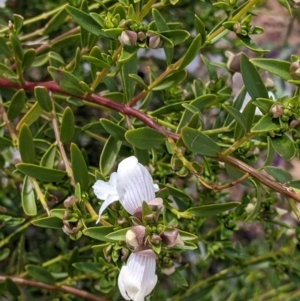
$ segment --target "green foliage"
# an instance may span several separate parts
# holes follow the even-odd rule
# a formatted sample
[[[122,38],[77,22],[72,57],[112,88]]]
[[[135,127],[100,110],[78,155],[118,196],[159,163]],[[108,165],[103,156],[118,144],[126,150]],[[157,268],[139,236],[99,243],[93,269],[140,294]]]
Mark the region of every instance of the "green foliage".
[[[265,1],[250,0],[188,1],[167,0],[161,1],[101,1],[97,0],[33,1],[7,1],[0,14],[0,292],[0,300],[123,300],[118,289],[118,277],[130,254],[137,254],[141,251],[154,255],[158,282],[146,300],[233,300],[298,300],[300,274],[298,221],[300,213],[296,205],[300,200],[300,183],[298,177],[300,134],[300,58],[288,35],[281,45],[258,38],[264,31],[255,20],[264,14]],[[132,156],[137,157],[140,164],[145,166],[158,186],[154,200],[141,200],[132,214],[126,206],[122,182],[115,174],[121,161]],[[298,24],[299,7],[290,0],[268,1],[281,7],[284,18],[296,17],[289,25]],[[127,198],[134,200],[141,191],[138,178],[135,183],[126,183],[135,192]],[[96,180],[100,180],[103,198],[99,200],[95,195]],[[114,201],[98,216],[97,212],[104,201]]]

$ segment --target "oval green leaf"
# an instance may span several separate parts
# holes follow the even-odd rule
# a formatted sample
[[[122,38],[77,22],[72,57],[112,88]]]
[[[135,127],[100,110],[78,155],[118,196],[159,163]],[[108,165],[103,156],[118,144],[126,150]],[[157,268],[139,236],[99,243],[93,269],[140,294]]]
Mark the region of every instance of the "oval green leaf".
[[[291,63],[286,61],[274,59],[262,58],[256,58],[254,59],[250,59],[250,62],[254,64],[254,65],[258,67],[282,78],[285,80],[290,80],[293,78],[292,77],[289,70],[290,66]]]
[[[67,142],[71,141],[74,135],[75,131],[75,119],[73,113],[73,111],[69,108],[71,107],[66,107],[63,113],[61,125],[60,130],[60,138],[61,142]]]
[[[21,194],[22,204],[23,209],[26,215],[31,216],[35,216],[37,213],[36,199],[35,194],[34,187],[31,180],[28,176],[25,176],[24,178],[22,190]]]
[[[35,159],[35,150],[34,146],[33,139],[31,132],[27,124],[24,124],[21,128],[19,135],[19,149],[22,161],[25,163],[34,163]]]
[[[295,156],[296,152],[296,148],[294,142],[286,135],[284,135],[281,137],[272,138],[271,141],[273,147],[276,152],[277,153],[284,159],[288,161],[292,159]]]
[[[249,94],[253,100],[256,100],[256,98],[264,98],[268,99],[269,97],[267,90],[258,72],[253,64],[249,61],[248,57],[244,54],[242,54],[241,57],[240,61],[241,67],[241,71],[244,83]]]
[[[63,225],[62,220],[54,216],[49,216],[51,217],[47,217],[36,219],[30,222],[35,226],[45,228],[58,229],[62,229]]]
[[[122,141],[112,136],[109,136],[104,146],[100,156],[99,167],[100,170],[102,175],[104,176],[108,175],[115,164],[118,155],[122,144]]]
[[[228,210],[234,209],[242,203],[236,202],[230,202],[228,203],[218,204],[204,205],[190,208],[187,210],[185,212],[190,214],[196,217],[207,217],[214,216]]]
[[[72,143],[71,146],[71,161],[72,167],[75,183],[79,183],[81,188],[81,192],[87,191],[89,184],[89,179],[87,166],[84,158],[80,150],[76,144]]]
[[[191,63],[196,56],[199,52],[201,48],[202,44],[202,39],[201,34],[198,34],[194,39],[186,52],[179,66],[178,65],[178,69],[182,69],[184,68]]]
[[[267,173],[273,177],[276,181],[283,184],[289,182],[293,179],[291,174],[285,170],[284,169],[272,166],[265,166],[264,169]]]
[[[7,112],[7,116],[10,121],[11,121],[17,117],[19,116],[22,111],[23,110],[26,99],[26,95],[24,90],[22,89],[20,89],[14,94],[12,98]]]
[[[34,265],[27,265],[26,268],[27,271],[30,276],[34,279],[40,282],[47,283],[45,284],[53,285],[55,284],[55,280],[51,273],[49,271],[42,267]]]
[[[45,87],[40,86],[36,86],[34,90],[35,97],[37,100],[41,108],[45,110],[47,112],[51,112],[52,110],[52,103],[50,98],[49,93]]]
[[[208,156],[212,156],[210,157],[217,156],[220,152],[220,148],[216,142],[212,139],[198,130],[186,127],[182,129],[182,138],[187,148],[193,152],[194,152],[201,155]]]
[[[147,149],[155,147],[163,143],[166,139],[164,135],[157,131],[153,129],[149,128],[140,128],[138,129],[130,130],[126,132],[125,137],[127,141],[137,148],[143,149]]]
[[[26,163],[18,163],[20,164],[16,164],[16,168],[24,174],[41,181],[44,182],[55,182],[60,181],[65,175],[66,177],[66,172],[60,170],[52,169],[32,164]]]
[[[113,232],[114,227],[104,226],[102,227],[91,227],[87,229],[83,230],[83,234],[97,240],[106,241],[110,241],[108,242],[114,241],[109,239],[106,236],[111,233]]]

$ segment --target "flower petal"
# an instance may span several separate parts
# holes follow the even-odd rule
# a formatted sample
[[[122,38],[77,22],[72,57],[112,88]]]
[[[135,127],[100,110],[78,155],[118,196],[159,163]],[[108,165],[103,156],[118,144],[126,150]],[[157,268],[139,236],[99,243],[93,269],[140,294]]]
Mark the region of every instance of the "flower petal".
[[[150,174],[146,168],[138,162],[137,158],[133,156],[125,159],[119,164],[117,174],[117,190],[119,197],[119,199],[124,208],[132,215],[136,209],[141,206],[143,200],[144,201],[148,202],[155,198],[155,191],[157,191],[158,187],[157,185],[154,185],[153,180]]]
[[[101,206],[99,212],[99,217],[97,221],[97,223],[98,223],[103,212],[109,205],[115,201],[119,200],[119,196],[116,189],[117,181],[117,173],[112,173],[109,182],[105,182],[101,180],[99,180],[93,185],[93,189],[95,194],[99,199],[104,200],[104,202]]]
[[[149,255],[148,253],[132,253],[129,257],[126,265],[123,266],[119,275],[118,280],[118,284],[120,291],[122,295],[126,300],[143,301],[146,296],[151,293],[155,286],[157,282],[157,275],[155,274],[156,262],[155,258],[154,253]]]

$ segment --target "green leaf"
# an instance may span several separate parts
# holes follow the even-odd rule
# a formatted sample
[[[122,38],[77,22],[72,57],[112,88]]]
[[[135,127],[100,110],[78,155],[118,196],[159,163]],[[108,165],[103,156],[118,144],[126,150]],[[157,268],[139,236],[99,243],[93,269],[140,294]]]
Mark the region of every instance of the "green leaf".
[[[103,226],[101,227],[91,227],[84,230],[83,229],[83,234],[97,240],[113,242],[115,241],[111,240],[106,237],[107,235],[113,232],[114,227]]]
[[[202,40],[204,44],[206,40],[206,33],[205,26],[201,19],[196,15],[195,16],[195,28],[197,33],[201,35],[201,40]]]
[[[136,57],[137,49],[134,47],[123,47],[120,55],[118,59],[118,62],[122,64],[127,62],[131,60],[134,57]],[[133,73],[135,74],[134,71]]]
[[[5,280],[5,284],[8,292],[13,296],[15,297],[14,300],[18,300],[20,298],[18,298],[21,294],[19,288],[16,284],[16,283],[11,280],[11,279],[7,277]]]
[[[110,136],[107,140],[104,146],[100,156],[99,167],[100,170],[102,175],[105,176],[109,174],[115,163],[121,147],[122,143],[120,140],[112,136]]]
[[[55,284],[55,280],[51,273],[43,267],[35,265],[27,265],[26,268],[27,271],[30,276],[34,279],[40,282],[47,283],[45,284],[53,285]]]
[[[19,135],[19,149],[22,161],[25,163],[34,163],[35,159],[35,149],[31,132],[27,124],[24,124],[21,129]]]
[[[22,63],[22,69],[25,70],[29,68],[33,63],[35,59],[36,55],[36,53],[34,49],[27,49],[24,53],[24,57]]]
[[[148,87],[146,83],[144,81],[139,75],[135,74],[128,74],[128,76],[139,84],[145,89],[149,88]]]
[[[121,69],[120,76],[121,74],[121,81],[126,103],[128,103],[132,98],[134,94],[136,83],[136,81],[132,80],[133,79],[128,76],[128,74],[136,74],[137,72],[137,64],[138,66],[137,59],[137,50],[134,50],[133,54],[130,58],[130,59],[123,63]]]
[[[85,55],[81,57],[86,60],[92,64],[98,67],[103,68],[110,68],[110,65],[108,63],[93,56],[88,56]]]
[[[34,187],[31,180],[28,176],[25,176],[24,178],[22,190],[21,194],[22,204],[23,209],[26,215],[30,216],[34,216],[37,215],[37,211],[36,200],[35,194]]]
[[[67,13],[65,9],[62,9],[50,19],[46,25],[45,24],[43,35],[46,35],[60,28],[63,23],[65,22],[67,15]]]
[[[271,118],[273,117],[269,114],[267,114],[260,118],[260,119],[254,126],[251,130],[251,132],[261,133],[273,131],[279,129],[280,127],[278,123],[278,120]]]
[[[241,54],[241,71],[244,83],[248,92],[253,100],[256,100],[256,98],[267,98],[268,100],[269,96],[267,90],[257,70],[256,69],[245,54]]]
[[[106,36],[102,31],[101,27],[99,25],[90,15],[71,6],[67,6],[66,9],[67,11],[79,25],[89,32],[97,36],[105,37],[106,39]]]
[[[276,181],[283,184],[289,182],[293,179],[291,174],[285,170],[284,169],[272,166],[265,166],[264,169],[267,173],[271,175]]]
[[[7,79],[9,80],[16,81],[18,80],[18,76],[8,67],[5,65],[1,63],[0,64],[0,73],[2,77]]]
[[[177,85],[185,79],[187,74],[185,70],[180,70],[174,72],[170,75],[165,78],[152,89],[154,91],[156,91],[165,90]]]
[[[256,53],[261,54],[267,53],[270,51],[261,48],[257,46],[249,36],[239,35],[237,33],[237,37],[243,45],[252,51]]]
[[[229,203],[218,204],[204,205],[190,208],[185,211],[185,213],[188,213],[196,217],[207,217],[214,216],[221,213],[235,208],[241,204],[242,203],[236,202],[227,202]]]
[[[115,138],[119,140],[124,141],[125,139],[125,134],[126,130],[124,128],[109,120],[104,118],[101,118],[100,121],[101,124],[106,131]]]
[[[75,119],[73,113],[73,111],[69,108],[71,107],[66,107],[63,113],[60,130],[60,138],[61,142],[67,142],[71,141],[74,135],[75,131]]]
[[[287,9],[291,18],[293,17],[292,11],[290,5],[287,0],[278,0],[279,3]]]
[[[10,121],[11,121],[20,115],[24,107],[24,105],[26,101],[26,95],[24,90],[22,89],[20,89],[14,94],[12,98],[7,112],[7,116]]]
[[[12,146],[13,145],[11,140],[8,139],[4,137],[0,137],[0,149],[1,149]]]
[[[193,202],[193,198],[189,195],[185,193],[181,190],[169,185],[161,184],[161,183],[159,184],[160,188],[166,187],[168,190],[170,195],[171,195],[180,199],[184,199],[188,201]]]
[[[0,261],[2,261],[6,259],[10,254],[10,250],[9,248],[5,248],[1,250],[0,259]]]
[[[271,139],[271,142],[274,149],[283,159],[288,160],[286,161],[292,160],[296,153],[296,149],[295,145],[287,135],[283,135],[282,137],[276,137]]]
[[[166,139],[164,135],[157,131],[153,129],[149,128],[140,128],[138,129],[130,130],[126,132],[125,137],[128,142],[137,148],[143,149],[147,149],[155,147],[163,143]]]
[[[128,228],[123,228],[119,230],[115,231],[112,232],[106,235],[105,237],[110,240],[115,241],[125,241],[126,234],[127,232],[130,228],[130,227]]]
[[[191,63],[196,56],[199,52],[201,48],[202,44],[202,39],[201,34],[198,34],[193,40],[191,44],[185,54],[179,66],[178,67],[179,70],[184,68]]]
[[[254,64],[256,66],[271,73],[272,74],[276,75],[287,81],[292,79],[292,77],[289,70],[291,63],[286,61],[274,59],[262,58],[257,58],[253,59],[250,59],[250,62]]]
[[[32,164],[24,163],[18,163],[20,164],[16,164],[16,168],[24,174],[41,181],[44,182],[55,182],[60,181],[65,175],[66,177],[66,172],[60,170],[52,169]]]
[[[182,138],[187,148],[193,152],[197,153],[198,154],[206,156],[212,156],[210,157],[217,156],[220,152],[220,148],[216,142],[212,139],[198,130],[186,127],[182,129]]]
[[[58,50],[62,49],[66,47],[70,47],[76,45],[80,39],[80,34],[76,34],[72,35],[68,35],[64,37],[53,41],[51,47],[52,49],[56,49]]]
[[[210,60],[203,55],[201,55],[201,58],[204,64],[207,69],[209,78],[212,81],[216,81],[217,83],[218,79],[218,75],[215,69],[215,68]]]
[[[177,29],[179,30],[173,30],[161,31],[160,34],[172,41],[173,45],[175,46],[182,43],[187,40],[190,36],[189,32],[188,32],[185,30]]]
[[[64,70],[59,69],[49,66],[48,71],[56,83],[65,91],[70,93],[74,95],[81,95],[85,93],[84,89],[79,85],[79,80],[74,76],[70,73]]]
[[[41,108],[47,112],[51,112],[52,110],[52,103],[49,94],[48,90],[44,87],[40,86],[36,86],[34,90],[35,97],[37,100]]]
[[[60,218],[58,219],[63,220],[65,211],[67,209],[63,208],[58,208],[56,209],[51,209],[50,212],[51,216],[53,217]],[[81,197],[81,194],[80,195]]]
[[[7,57],[11,57],[13,53],[12,52],[12,51],[8,45],[7,46],[7,41],[4,37],[0,36],[0,52],[1,54],[6,56]]]
[[[152,9],[152,15],[156,25],[158,33],[166,31],[170,30],[167,23],[163,17],[157,9]],[[173,46],[171,47],[166,47],[169,45],[166,45],[166,41],[164,39],[163,47],[164,45],[164,51],[166,55],[167,66],[168,65],[170,65],[172,61],[174,53]]]
[[[15,56],[21,61],[23,60],[23,55],[24,55],[21,43],[18,37],[15,33],[11,33],[10,36],[10,40],[13,50]]]
[[[44,54],[41,55],[37,56],[36,55],[34,62],[32,63],[32,67],[39,67],[44,65],[48,63],[49,58],[48,57],[48,53]]]
[[[75,183],[79,183],[81,188],[81,192],[87,191],[89,184],[89,179],[87,166],[81,151],[80,150],[76,144],[72,143],[71,146],[71,161],[72,167]]]
[[[62,229],[63,225],[63,224],[62,220],[54,216],[49,216],[51,217],[46,217],[33,220],[30,222],[35,226],[44,228],[57,229]]]
[[[274,101],[270,99],[261,98],[257,98],[256,100],[252,102],[255,105],[261,110],[263,114],[265,114],[269,113],[270,109],[274,103]]]
[[[103,272],[101,264],[98,262],[76,262],[71,265],[76,268],[76,269],[81,271],[85,273],[96,274],[102,274]]]
[[[13,14],[13,15],[14,31],[18,33],[19,33],[23,25],[24,18],[23,17],[23,16],[17,14]]]
[[[55,160],[56,153],[57,147],[56,143],[53,143],[44,154],[42,158],[41,157],[40,165],[47,168],[53,168]]]
[[[65,64],[64,60],[60,54],[54,51],[50,51],[49,53],[48,51],[49,63],[50,65],[57,68],[63,68]]]
[[[223,105],[222,107],[230,114],[241,127],[246,134],[247,132],[247,130],[246,121],[242,113],[241,113],[236,109],[231,106],[229,106]]]
[[[198,239],[198,236],[188,232],[181,230],[179,230],[180,238],[184,241],[189,241]]]

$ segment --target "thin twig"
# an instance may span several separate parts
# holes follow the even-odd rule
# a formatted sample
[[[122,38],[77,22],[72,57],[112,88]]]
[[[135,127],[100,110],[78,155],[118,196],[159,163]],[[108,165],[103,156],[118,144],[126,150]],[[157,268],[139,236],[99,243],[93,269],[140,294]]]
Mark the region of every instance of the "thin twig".
[[[97,301],[108,301],[106,298],[100,297],[80,289],[64,285],[59,286],[51,285],[40,282],[33,280],[24,279],[20,277],[12,276],[8,276],[0,275],[0,282],[4,282],[6,279],[10,279],[12,281],[16,284],[22,286],[29,286],[47,290],[50,291],[57,291],[70,294],[84,299],[86,300]]]

